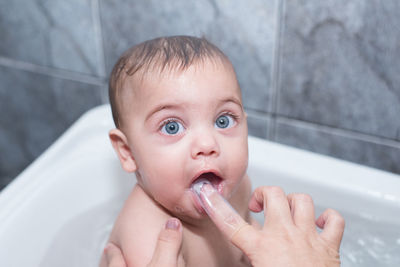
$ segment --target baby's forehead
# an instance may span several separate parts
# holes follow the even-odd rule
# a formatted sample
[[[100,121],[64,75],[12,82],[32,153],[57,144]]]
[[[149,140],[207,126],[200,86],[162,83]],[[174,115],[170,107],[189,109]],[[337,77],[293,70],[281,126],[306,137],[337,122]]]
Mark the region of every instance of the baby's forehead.
[[[232,64],[229,60],[218,58],[210,58],[200,61],[196,62],[187,67],[183,68],[172,64],[162,65],[155,65],[148,68],[137,71],[134,75],[126,77],[123,85],[122,90],[129,94],[134,94],[140,92],[140,90],[148,90],[145,85],[149,82],[156,83],[154,82],[159,82],[160,84],[164,81],[169,80],[169,81],[178,80],[188,72],[191,71],[195,72],[201,76],[203,72],[206,73],[206,69],[214,68],[231,73],[236,82],[236,74]]]
[[[162,69],[156,67],[144,70],[142,69],[138,71],[133,75],[127,76],[124,82],[118,102],[121,113],[120,114],[122,122],[128,111],[136,110],[136,112],[141,112],[135,106],[141,106],[141,101],[147,101],[147,99],[152,98],[160,93],[166,83],[173,83],[180,80],[183,75],[184,77],[187,72],[195,73],[201,77],[204,71],[205,80],[210,73],[214,74],[213,67],[221,75],[221,71],[229,74],[227,76],[232,77],[231,83],[236,84],[238,100],[241,102],[242,98],[240,88],[238,84],[234,69],[230,61],[214,60],[208,60],[201,62],[197,62],[184,69],[173,67],[166,67]]]

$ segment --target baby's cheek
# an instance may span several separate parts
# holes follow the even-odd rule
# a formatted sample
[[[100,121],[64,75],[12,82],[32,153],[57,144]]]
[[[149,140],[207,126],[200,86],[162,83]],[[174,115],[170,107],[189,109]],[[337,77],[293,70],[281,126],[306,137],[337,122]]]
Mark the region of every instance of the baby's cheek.
[[[166,208],[172,211],[175,211],[180,204],[181,192],[177,191],[178,187],[176,184],[172,183],[170,184],[159,184],[155,189],[153,193],[154,194],[154,198],[162,205]]]
[[[248,162],[248,160],[247,153],[246,153],[242,151],[237,151],[236,154],[232,160],[234,171],[237,175],[242,176],[245,174],[247,168]]]

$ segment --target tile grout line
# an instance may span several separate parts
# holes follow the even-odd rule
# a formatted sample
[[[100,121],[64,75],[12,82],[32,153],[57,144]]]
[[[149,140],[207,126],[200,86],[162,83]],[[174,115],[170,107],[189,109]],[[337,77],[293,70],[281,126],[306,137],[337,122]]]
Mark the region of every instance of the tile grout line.
[[[94,24],[94,30],[96,34],[96,40],[97,48],[99,52],[98,54],[99,60],[101,67],[101,74],[104,78],[105,77],[109,75],[106,75],[106,62],[103,39],[103,33],[102,31],[100,3],[99,0],[92,0],[92,13]],[[104,103],[108,103],[108,93],[106,81],[101,88],[101,94],[102,102]],[[108,80],[107,79],[106,77],[104,81]]]
[[[72,72],[67,70],[63,70],[49,67],[42,66],[27,62],[25,62],[13,59],[0,56],[0,66],[8,67],[14,69],[26,71],[33,73],[40,74],[52,77],[70,80],[78,82],[90,84],[99,86],[103,86],[105,82],[103,78],[98,77],[80,73]]]
[[[263,111],[261,111],[253,109],[245,108],[245,112],[249,115],[257,118],[270,118],[272,115],[272,113]]]
[[[400,149],[400,142],[388,138],[375,136],[363,133],[356,132],[351,130],[344,129],[323,125],[305,121],[298,120],[281,116],[277,116],[277,123],[281,123],[294,126],[305,129],[313,130],[332,135],[334,135],[351,139],[354,139],[374,144],[387,146],[395,148]]]
[[[280,64],[281,36],[283,19],[284,15],[283,13],[284,11],[283,6],[284,8],[284,0],[277,0],[276,13],[275,40],[274,44],[272,65],[271,76],[271,95],[269,103],[271,108],[271,117],[270,126],[267,131],[267,139],[272,140],[276,140],[276,119],[278,99],[279,90]]]
[[[267,129],[261,137],[268,140],[268,132],[269,126],[271,122],[271,113],[267,113],[263,111],[254,110],[248,109],[245,110],[245,111],[248,116],[249,117],[261,120],[264,120],[267,127]]]
[[[100,9],[100,5],[99,0],[92,0],[92,17],[94,24],[94,29],[96,36],[96,45],[97,47],[99,60],[101,71],[100,75],[104,77],[106,75],[105,56],[103,44],[103,39],[101,23]]]

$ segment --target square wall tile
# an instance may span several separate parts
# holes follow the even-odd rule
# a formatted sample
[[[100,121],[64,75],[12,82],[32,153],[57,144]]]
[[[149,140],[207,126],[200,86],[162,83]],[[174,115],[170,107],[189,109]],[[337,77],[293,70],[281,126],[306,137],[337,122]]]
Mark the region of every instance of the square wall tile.
[[[334,1],[302,0],[304,1],[286,1],[284,20],[284,31],[281,43],[281,68],[279,92],[278,113],[283,116],[387,138],[400,140],[400,74],[400,46],[400,2],[396,0],[380,1],[376,0],[366,1],[348,1],[344,0]]]
[[[103,55],[103,51],[101,51],[101,37],[99,33],[99,18],[95,16],[97,5],[93,6],[94,1],[88,0],[71,0],[67,1],[57,0],[42,0],[34,1],[15,0],[11,1],[0,1],[0,34],[1,38],[0,47],[0,56],[44,66],[78,72],[98,76],[104,76]]]
[[[107,69],[108,74],[122,52],[134,45],[146,40],[162,36],[179,35],[194,35],[199,37],[204,36],[214,43],[226,53],[233,63],[244,95],[244,105],[255,110],[266,111],[270,110],[269,106],[272,57],[274,48],[275,36],[276,7],[277,1],[222,1],[187,1],[183,0],[173,1],[108,1],[103,0],[100,4]]]
[[[0,120],[0,184],[4,185],[17,175],[49,146],[83,113],[87,110],[102,103],[101,98],[101,90],[99,86],[61,79],[0,66]]]
[[[247,115],[248,131],[249,135],[254,136],[265,139],[267,139],[270,126],[271,126],[271,120],[269,116],[267,115],[256,115],[251,113],[251,111],[247,113],[248,117]]]

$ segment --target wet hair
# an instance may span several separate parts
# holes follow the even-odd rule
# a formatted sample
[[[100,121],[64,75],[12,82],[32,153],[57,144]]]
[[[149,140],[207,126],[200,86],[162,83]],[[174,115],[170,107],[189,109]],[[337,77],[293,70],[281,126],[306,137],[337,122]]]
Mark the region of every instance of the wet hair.
[[[165,71],[182,71],[197,63],[209,60],[219,60],[223,62],[231,62],[221,50],[204,38],[200,38],[189,36],[172,36],[168,37],[161,37],[143,42],[132,47],[122,54],[112,70],[109,82],[109,96],[114,123],[118,129],[121,125],[120,113],[121,115],[121,105],[117,105],[121,102],[122,93],[125,80],[129,76],[140,75],[143,77],[148,71],[157,71],[161,74]]]

